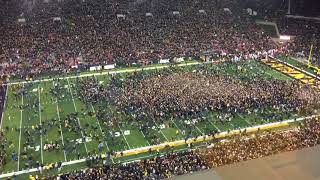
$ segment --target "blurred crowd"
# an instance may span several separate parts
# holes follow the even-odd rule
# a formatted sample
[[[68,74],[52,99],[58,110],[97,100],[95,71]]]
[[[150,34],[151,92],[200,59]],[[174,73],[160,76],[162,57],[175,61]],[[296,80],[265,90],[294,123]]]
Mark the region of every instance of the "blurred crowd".
[[[301,86],[296,82],[290,82],[275,80],[254,79],[245,81],[241,81],[229,76],[220,74],[216,72],[207,72],[199,70],[199,71],[178,73],[170,72],[161,72],[150,75],[145,75],[144,77],[130,78],[124,80],[120,86],[109,86],[110,95],[109,100],[127,113],[138,119],[145,121],[151,117],[159,118],[164,117],[187,117],[194,116],[204,111],[215,111],[227,113],[246,113],[255,109],[263,109],[268,107],[272,107],[276,109],[284,109],[284,111],[294,111],[298,112],[302,110],[317,104],[320,97],[318,92],[314,89],[307,87]]]
[[[289,50],[291,55],[298,53],[307,57],[310,48],[310,44],[314,44],[315,57],[319,59],[319,24],[313,21],[279,18],[284,12],[275,11],[274,7],[283,6],[285,4],[268,2],[259,3],[248,0],[242,2],[227,0],[212,0],[194,1],[190,0],[170,1],[159,0],[155,1],[134,1],[126,0],[121,2],[100,0],[94,1],[79,0],[65,1],[12,1],[2,0],[0,6],[0,14],[4,17],[0,18],[0,41],[2,45],[0,51],[0,75],[5,76],[9,75],[18,77],[35,76],[41,73],[56,71],[68,72],[74,69],[86,69],[90,66],[111,64],[115,63],[120,66],[130,66],[134,64],[142,64],[156,63],[161,59],[169,59],[174,57],[197,58],[204,54],[213,53],[231,59],[256,59],[269,50],[276,50],[283,52]],[[255,17],[248,14],[247,7],[258,11],[258,16],[268,20],[277,17],[281,32],[296,36],[295,40],[287,46],[276,45],[255,23]],[[17,21],[24,18],[26,22]]]
[[[80,93],[79,92],[80,99],[87,104],[95,104],[105,99],[106,95],[106,90],[104,86],[95,78],[89,77],[91,78],[81,79],[81,81],[78,77],[77,82],[77,86]]]
[[[3,131],[0,131],[0,169],[5,163],[6,165],[7,152],[6,154],[7,141],[6,139]]]
[[[201,1],[195,1],[187,0],[180,3],[173,1],[166,1],[146,2],[139,4],[131,4],[125,1],[121,4],[111,1],[99,1],[63,1],[47,3],[37,1],[30,6],[30,11],[25,10],[17,18],[26,18],[26,23],[18,23],[16,19],[9,18],[2,21],[0,40],[1,45],[0,57],[0,75],[14,75],[20,77],[53,71],[69,71],[73,68],[77,68],[115,63],[119,65],[145,64],[157,62],[161,59],[169,59],[173,57],[198,57],[203,53],[210,52],[231,58],[244,59],[253,59],[258,57],[268,50],[279,48],[270,39],[255,23],[254,19],[243,10],[240,2],[227,0],[211,1],[207,0]],[[58,16],[62,19],[53,21],[53,17]],[[153,9],[147,9],[143,7],[157,6]],[[148,11],[153,16],[145,16]],[[173,10],[180,12],[174,14]],[[117,17],[118,14],[125,15]]]
[[[320,23],[316,20],[305,19],[283,18],[279,18],[277,23],[281,34],[283,34],[293,36],[294,39],[288,44],[288,52],[290,56],[301,58],[308,59],[311,48],[311,46],[313,46],[312,53],[312,58],[313,64],[319,66],[320,64],[320,33],[319,31],[320,27]]]
[[[96,167],[87,169],[82,171],[78,171],[66,174],[60,175],[56,177],[44,178],[47,179],[61,179],[59,180],[68,179],[93,179],[108,179],[112,180],[123,179],[139,179],[148,180],[165,179],[170,177],[199,171],[204,170],[209,168],[196,152],[192,151],[188,151],[180,153],[171,152],[163,156],[159,156],[151,159],[146,159],[139,162],[128,163],[126,164],[109,165],[105,165],[101,167]]]
[[[200,152],[202,158],[207,162],[210,167],[216,167],[248,160],[255,159],[276,154],[284,152],[291,151],[314,146],[320,144],[320,122],[318,118],[317,119],[307,120],[297,129],[286,131],[269,132],[257,134],[255,137],[234,139],[227,141],[216,143],[212,148],[204,149]]]

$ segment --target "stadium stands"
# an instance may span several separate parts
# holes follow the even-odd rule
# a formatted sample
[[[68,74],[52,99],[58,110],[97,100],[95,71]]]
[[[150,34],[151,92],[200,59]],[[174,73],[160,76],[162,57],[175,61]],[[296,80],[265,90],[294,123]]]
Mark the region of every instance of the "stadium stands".
[[[90,66],[116,63],[118,65],[130,66],[134,63],[145,64],[157,62],[161,59],[169,59],[173,57],[198,57],[205,52],[214,52],[222,56],[235,57],[239,59],[249,58],[254,54],[261,54],[265,51],[277,48],[275,44],[256,26],[252,17],[245,12],[239,10],[240,3],[233,1],[220,1],[217,6],[209,1],[202,1],[192,6],[193,0],[180,5],[181,15],[177,16],[172,15],[172,10],[167,6],[174,7],[170,3],[159,1],[159,7],[152,17],[145,17],[146,10],[142,9],[133,14],[126,13],[126,18],[117,19],[117,14],[122,13],[125,7],[118,7],[117,3],[94,1],[68,2],[62,1],[48,4],[42,3],[32,5],[33,9],[23,14],[27,23],[19,23],[16,19],[9,21],[5,21],[1,27],[1,38],[2,50],[0,54],[1,74],[23,78],[29,75],[36,75],[53,71],[61,71],[66,72],[75,67],[86,70]],[[199,13],[199,9],[206,10],[206,15]],[[53,17],[60,17],[61,21],[54,21]],[[227,6],[231,14],[224,10]]]

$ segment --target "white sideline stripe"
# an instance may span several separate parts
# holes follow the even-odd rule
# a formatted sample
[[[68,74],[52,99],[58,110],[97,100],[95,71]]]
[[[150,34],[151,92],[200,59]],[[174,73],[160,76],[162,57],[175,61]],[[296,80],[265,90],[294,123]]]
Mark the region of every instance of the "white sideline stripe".
[[[161,69],[166,68],[171,66],[169,65],[163,65],[161,66],[149,67],[133,69],[122,69],[109,71],[92,73],[88,74],[84,74],[76,76],[70,76],[61,78],[55,77],[57,78],[50,78],[39,80],[29,81],[11,82],[7,83],[11,85],[18,84],[26,83],[43,82],[52,81],[55,79],[73,79],[79,77],[87,77],[95,75],[101,76],[99,75],[114,74],[123,73],[140,71],[145,70],[150,70]],[[186,66],[190,66],[200,64],[205,64],[201,62],[193,62],[191,63],[185,63],[176,65],[176,66],[181,67]]]
[[[9,85],[7,84],[6,88],[6,92],[4,102],[3,109],[0,122],[0,131],[2,127],[2,124],[4,120],[3,118],[6,106],[7,97],[7,93],[9,89],[8,90]]]
[[[22,119],[23,111],[23,107],[22,107],[20,111],[21,112],[20,127],[19,131],[20,129],[19,142],[18,148],[19,146],[18,151],[18,162],[17,169],[19,172],[20,164],[20,155],[21,141],[21,137],[22,129],[21,131],[22,125],[22,121],[23,117]],[[21,105],[23,106],[23,92],[22,95],[22,104]],[[24,85],[23,83],[23,87],[24,89]]]
[[[122,164],[127,164],[135,162],[140,162],[142,158],[143,159],[148,158],[156,156],[158,157],[158,156],[154,154],[149,154],[151,155],[146,155],[139,157],[130,159],[121,163]],[[188,149],[186,148],[182,148],[184,149],[173,150],[173,152],[176,152],[174,153],[178,152],[185,151]],[[161,152],[163,153],[159,153],[159,157],[161,157],[167,154],[167,152]]]
[[[76,113],[77,111],[77,110],[74,99],[73,94],[70,87],[71,87],[70,84],[69,79],[67,79],[68,87],[69,91],[71,95],[75,111]],[[81,128],[81,133],[83,139],[84,136],[81,125],[80,120],[77,116],[78,123],[80,128]],[[84,143],[86,151],[87,155],[88,154],[88,150],[86,144],[88,143],[85,141]]]
[[[260,128],[277,125],[285,123],[291,123],[299,121],[301,121],[318,117],[320,117],[320,113],[319,115],[314,115],[306,117],[302,117],[300,118],[287,120],[280,122],[271,123],[247,128],[240,129],[242,132],[246,129],[248,130],[251,129],[255,129]],[[0,179],[10,177],[14,175],[19,175],[34,172],[40,171],[40,169],[38,168],[33,168],[31,169],[14,172],[3,174],[0,175]],[[168,145],[168,143],[164,143],[156,145],[155,145],[139,148],[123,151],[122,152],[124,154],[129,152],[133,152],[139,150],[149,150],[150,148],[154,148],[153,149],[157,147]],[[78,159],[80,160],[76,160],[62,163],[62,166],[71,165],[79,163],[84,162],[87,160],[85,159]],[[185,140],[180,140],[171,142],[172,143],[178,143],[185,142]],[[221,135],[227,135],[228,133],[226,130],[225,132],[218,133]],[[204,135],[206,136],[199,136],[198,138],[208,137],[208,135]],[[239,132],[239,130],[234,130],[229,133],[236,132]],[[190,138],[187,140],[191,140],[195,138]],[[116,154],[120,154],[121,152],[117,152],[116,153]]]
[[[41,111],[41,104],[40,99],[41,101],[40,94],[40,89],[38,84],[38,95],[39,103],[38,101],[39,105],[39,109],[38,107],[39,111],[39,115],[40,125],[42,126]],[[40,141],[41,140],[40,144],[41,142],[41,161],[43,165],[43,136],[42,138],[43,129],[41,132],[40,139],[41,137]]]

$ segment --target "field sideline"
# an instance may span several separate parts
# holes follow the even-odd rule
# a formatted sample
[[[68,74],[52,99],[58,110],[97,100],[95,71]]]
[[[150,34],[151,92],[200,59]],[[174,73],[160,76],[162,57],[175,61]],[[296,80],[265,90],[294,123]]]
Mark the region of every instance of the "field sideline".
[[[28,173],[28,160],[20,157],[23,150],[23,144],[26,142],[25,131],[32,129],[36,126],[50,122],[52,119],[61,120],[65,119],[68,114],[77,112],[82,113],[95,112],[96,107],[91,104],[84,104],[78,97],[78,92],[76,88],[76,78],[82,79],[88,77],[93,76],[103,84],[107,85],[111,75],[109,74],[123,74],[124,79],[130,73],[138,71],[150,71],[169,67],[169,65],[161,65],[142,68],[133,68],[91,73],[74,76],[61,77],[58,81],[52,78],[32,81],[14,82],[9,83],[7,87],[5,106],[0,127],[1,129],[5,129],[7,138],[12,144],[8,150],[8,157],[15,151],[18,155],[18,161],[16,162],[10,159],[6,165],[0,170],[2,174],[12,172],[21,172]],[[78,137],[75,133],[68,131],[68,129],[61,125],[50,128],[47,133],[34,136],[35,144],[27,150],[27,157],[30,155],[37,161],[45,165],[57,162],[64,162],[65,165],[76,164],[84,161],[87,156],[95,153],[99,143],[95,138],[81,134],[82,137]],[[263,124],[273,123],[274,122],[262,118],[259,114],[238,114],[230,123],[224,124],[220,124],[217,120],[216,114],[212,113],[206,123],[202,122],[191,123],[194,128],[194,136],[201,136],[206,134],[211,131],[225,132],[230,130],[251,127]],[[116,143],[111,145],[109,141],[103,138],[105,147],[101,153],[105,154],[111,150],[115,152],[127,152],[133,149],[139,149],[153,145],[135,125],[126,124],[122,124],[114,129],[117,135],[115,138]],[[157,124],[158,127],[154,129],[153,133],[160,138],[162,143],[167,143],[173,141],[185,140],[185,137],[181,133],[177,135],[177,131],[181,132],[184,127],[179,124],[175,119],[169,119],[167,124]],[[253,61],[251,61],[243,66],[254,66],[253,71],[264,75],[268,79],[293,80],[288,77],[261,64]],[[106,131],[103,126],[95,117],[85,118],[80,116],[78,120],[79,127],[86,128],[88,124],[97,127],[99,136],[106,137]],[[73,146],[79,142],[79,149],[76,153],[62,150],[50,152],[44,149],[44,144],[57,141],[63,146],[67,144]],[[15,85],[27,86],[28,94],[17,99],[14,97],[12,89]],[[51,95],[49,90],[56,85],[62,86],[64,90],[60,96],[64,98],[55,98]],[[126,161],[133,157],[122,157],[118,158],[111,158],[110,163],[117,163]],[[175,65],[179,67],[195,66],[203,63],[200,62],[192,62]],[[31,105],[37,103],[34,107],[23,109],[17,112],[19,106]],[[298,118],[295,114],[284,119]],[[138,156],[136,159],[143,158]],[[31,169],[35,170],[31,165]],[[230,69],[231,74],[233,69]]]
[[[102,71],[96,72],[98,71],[90,72],[86,72],[82,73],[79,75],[74,75],[62,77],[57,77],[57,78],[64,79],[73,79],[79,77],[84,77],[97,76],[113,74],[122,73],[129,73],[146,70],[153,70],[167,68],[171,66],[172,65],[162,64],[154,64],[156,65],[152,65],[142,68],[133,67],[129,68],[121,68],[113,70]],[[18,81],[10,82],[7,84],[12,85],[24,83],[28,83],[33,82],[31,83],[40,82],[52,81],[56,78],[44,78],[45,79],[38,79],[31,81]],[[188,62],[174,65],[178,67],[180,67],[189,66],[203,64],[205,63],[197,61],[191,61],[193,62]]]

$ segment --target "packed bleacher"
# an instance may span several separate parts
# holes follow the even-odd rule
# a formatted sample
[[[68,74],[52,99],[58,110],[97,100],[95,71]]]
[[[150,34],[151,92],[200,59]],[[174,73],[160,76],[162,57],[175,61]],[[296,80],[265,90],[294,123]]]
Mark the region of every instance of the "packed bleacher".
[[[241,138],[215,144],[212,148],[205,149],[200,152],[202,158],[206,160],[210,167],[216,167],[259,158],[286,152],[314,146],[319,144],[320,142],[319,136],[320,132],[320,123],[319,119],[313,119],[305,122],[297,129],[287,131],[271,132],[264,133],[255,135],[256,136],[244,139]]]
[[[39,1],[19,3],[18,1],[1,1],[2,8],[0,12],[2,15],[0,31],[3,32],[0,36],[2,46],[0,53],[0,75],[22,77],[43,73],[59,71],[67,72],[73,69],[86,69],[90,66],[116,63],[118,66],[124,65],[156,63],[161,59],[176,57],[199,57],[202,53],[213,52],[222,56],[252,59],[256,57],[251,55],[278,48],[263,32],[255,23],[255,19],[244,10],[249,7],[258,10],[259,15],[277,17],[267,10],[274,9],[275,5],[269,2],[256,6],[248,6],[253,2],[247,1],[243,3],[228,0],[218,1],[194,1],[188,0],[184,2],[166,1],[159,0],[154,2],[144,1],[140,2],[126,1],[119,3],[115,1],[74,1],[63,2]],[[295,20],[284,18],[278,18],[282,20],[278,24],[283,33],[297,36],[287,49],[292,56],[298,53],[306,57],[312,42],[314,45],[315,57],[318,57],[319,49],[319,24],[313,21]],[[24,18],[26,22],[17,21]],[[179,14],[173,14],[174,10]]]
[[[313,45],[312,56],[314,61],[316,65],[319,65],[320,53],[320,32],[319,34],[320,25],[318,21],[317,20],[303,19],[285,18],[281,18],[281,19],[278,23],[278,27],[279,27],[282,34],[284,34],[294,36],[294,38],[292,42],[290,42],[288,46],[289,54],[294,57],[298,57],[302,58],[307,59],[309,55],[311,47],[311,45]]]
[[[191,150],[189,151],[179,153],[171,152],[162,156],[155,157],[151,159],[147,159],[137,162],[128,163],[124,164],[110,165],[106,165],[95,167],[89,168],[81,171],[77,171],[66,174],[62,174],[55,177],[45,177],[37,176],[38,178],[47,179],[107,179],[113,180],[120,179],[143,179],[147,180],[156,179],[164,179],[179,175],[205,170],[209,168],[204,160],[203,161],[196,151]],[[36,177],[32,177],[31,179]]]
[[[75,3],[78,1],[54,3],[41,3],[33,5],[33,9],[17,17],[2,22],[0,40],[1,38],[2,49],[0,53],[1,74],[22,77],[55,71],[69,72],[72,67],[80,69],[90,66],[115,63],[120,66],[124,65],[129,66],[135,63],[144,64],[157,62],[161,59],[167,59],[173,57],[198,57],[205,52],[214,52],[222,56],[252,59],[266,51],[277,48],[275,44],[263,32],[259,27],[255,25],[254,20],[246,12],[241,10],[239,2],[225,0],[218,3],[208,3],[212,1],[201,1],[197,2],[189,1],[178,6],[179,14],[174,15],[173,11],[175,8],[169,2],[159,1],[156,10],[152,11],[152,17],[146,16],[147,11],[141,8],[146,4],[137,5],[131,12],[122,4],[117,7],[117,3],[101,1],[88,1]],[[17,22],[17,18],[25,18],[26,22]],[[199,13],[200,9],[205,10],[204,13]],[[71,6],[73,2],[77,6]],[[60,17],[54,21],[54,17]],[[125,16],[116,17],[120,14]]]
[[[0,131],[0,167],[4,165],[5,163],[6,165],[7,158],[6,160],[7,156],[6,150],[7,144],[8,143],[6,139],[3,131]]]

